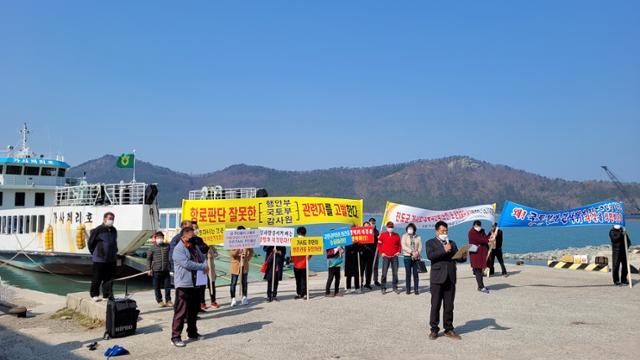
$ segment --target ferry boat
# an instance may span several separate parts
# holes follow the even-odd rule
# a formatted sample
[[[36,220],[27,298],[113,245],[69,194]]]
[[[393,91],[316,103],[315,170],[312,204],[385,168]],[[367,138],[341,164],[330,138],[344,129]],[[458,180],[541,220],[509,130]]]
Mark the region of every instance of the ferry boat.
[[[87,246],[90,231],[102,223],[105,212],[115,213],[114,225],[118,232],[119,273],[130,273],[122,262],[125,255],[132,253],[146,242],[159,226],[159,217],[156,199],[157,185],[132,181],[113,184],[87,183],[84,178],[78,179],[67,177],[69,166],[60,155],[52,158],[36,154],[29,149],[27,141],[29,132],[26,123],[21,130],[21,147],[17,150],[10,146],[4,155],[0,155],[0,261],[22,269],[68,275],[90,275],[92,266],[91,256]]]

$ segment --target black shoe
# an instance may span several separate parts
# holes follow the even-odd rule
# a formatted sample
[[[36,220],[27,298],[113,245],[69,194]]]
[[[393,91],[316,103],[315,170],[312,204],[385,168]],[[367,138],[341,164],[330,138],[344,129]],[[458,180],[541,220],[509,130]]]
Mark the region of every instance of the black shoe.
[[[298,300],[299,299],[303,297],[299,295],[298,296],[297,294],[294,298],[294,300]]]
[[[268,297],[267,299],[267,303],[268,301],[269,303],[273,301],[272,297]]]
[[[419,291],[415,291],[414,293],[415,295],[419,295]]]
[[[406,294],[409,295],[412,293],[410,291],[406,291]]]
[[[195,334],[195,336],[190,336],[187,338],[191,341],[196,341],[204,339],[202,338],[204,337],[199,334]]]
[[[279,302],[279,300],[275,295],[273,298],[273,301],[278,302]]]
[[[366,285],[363,287],[369,290],[373,290],[371,286],[370,285]]]
[[[378,287],[381,287],[381,283],[377,281],[375,281],[374,285]]]

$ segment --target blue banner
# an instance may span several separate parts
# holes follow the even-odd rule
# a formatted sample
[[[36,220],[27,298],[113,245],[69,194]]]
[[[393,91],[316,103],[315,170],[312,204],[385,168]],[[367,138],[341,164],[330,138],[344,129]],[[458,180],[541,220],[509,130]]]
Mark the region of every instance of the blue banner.
[[[339,229],[331,230],[323,233],[323,239],[324,247],[325,251],[329,249],[335,248],[341,246],[347,246],[352,244],[352,236],[351,229],[348,227]]]
[[[498,224],[499,227],[552,227],[573,226],[596,225],[625,225],[624,210],[624,203],[613,201],[605,201],[578,208],[570,209],[559,211],[543,211],[508,201],[506,201],[502,210]]]

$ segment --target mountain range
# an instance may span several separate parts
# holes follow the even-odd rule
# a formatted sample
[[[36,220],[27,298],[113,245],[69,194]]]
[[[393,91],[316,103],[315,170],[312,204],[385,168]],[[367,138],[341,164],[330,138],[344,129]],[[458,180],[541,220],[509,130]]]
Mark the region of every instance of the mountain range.
[[[206,185],[220,185],[224,187],[255,187],[267,189],[270,196],[313,196],[351,198],[361,198],[365,200],[365,213],[378,213],[383,211],[386,201],[390,201],[430,209],[445,209],[496,202],[500,208],[505,199],[542,209],[553,210],[575,207],[607,199],[621,199],[621,195],[614,183],[607,181],[572,181],[545,177],[506,166],[493,164],[465,156],[452,156],[433,160],[418,160],[397,164],[357,168],[336,168],[307,171],[285,171],[243,164],[233,165],[221,170],[193,175],[175,171],[140,160],[136,161],[136,180],[151,183],[157,183],[159,188],[158,200],[161,207],[179,207],[182,199],[188,197],[188,191],[199,189]],[[85,173],[88,182],[112,183],[131,179],[131,169],[120,169],[116,167],[116,156],[106,155],[97,159],[88,161],[69,170],[69,177],[81,177]],[[627,192],[638,201],[640,197],[640,183],[624,183]]]

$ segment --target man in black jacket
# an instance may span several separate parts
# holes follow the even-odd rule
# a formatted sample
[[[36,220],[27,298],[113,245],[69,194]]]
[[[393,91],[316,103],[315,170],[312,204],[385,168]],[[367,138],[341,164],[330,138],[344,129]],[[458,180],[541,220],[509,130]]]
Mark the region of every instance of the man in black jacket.
[[[495,237],[495,247],[491,251],[489,260],[488,264],[489,270],[489,276],[493,275],[495,272],[494,266],[496,257],[500,265],[503,276],[508,277],[508,274],[504,263],[503,256],[502,248],[503,242],[503,234],[502,230],[498,229],[498,231]],[[497,227],[497,223],[494,223],[490,232],[493,233]]]
[[[453,312],[455,296],[455,288],[457,276],[456,271],[456,262],[452,258],[458,250],[456,244],[448,239],[448,225],[442,221],[438,221],[435,226],[436,236],[426,242],[426,251],[428,259],[431,261],[431,270],[430,281],[431,293],[430,330],[429,338],[434,340],[438,337],[440,310],[444,302],[444,308],[443,315],[444,335],[453,339],[459,340],[462,338],[454,332],[453,321]],[[467,259],[460,259],[461,262]]]
[[[612,245],[612,266],[611,268],[614,285],[618,286],[621,285],[629,286],[628,277],[627,256],[624,242],[625,240],[625,229],[618,225],[614,225],[609,233]],[[626,238],[627,240],[627,247],[630,246],[630,240],[627,234]],[[623,268],[619,270],[621,266]]]
[[[117,229],[113,226],[115,214],[108,212],[103,215],[103,223],[91,231],[88,242],[88,248],[92,256],[93,267],[90,294],[92,300],[96,302],[102,300],[99,296],[100,292],[100,288],[102,285],[102,294],[104,299],[108,299],[113,297],[113,280],[115,276],[117,264],[117,254],[118,250],[117,243]]]

